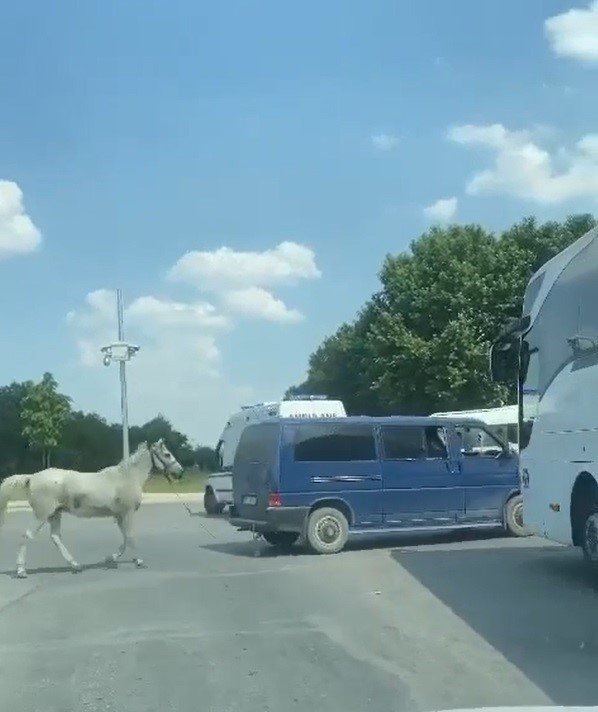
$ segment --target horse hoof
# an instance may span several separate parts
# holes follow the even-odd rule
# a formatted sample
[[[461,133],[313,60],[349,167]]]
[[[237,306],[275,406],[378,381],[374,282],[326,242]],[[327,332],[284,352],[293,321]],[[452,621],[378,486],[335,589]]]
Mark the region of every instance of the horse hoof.
[[[138,568],[146,568],[146,566],[143,560],[138,558],[139,559],[134,559],[135,566]]]
[[[23,579],[27,578],[27,573],[25,569],[17,569],[16,572],[16,578]]]
[[[80,564],[76,563],[72,565],[72,573],[81,573],[82,571],[82,567]]]

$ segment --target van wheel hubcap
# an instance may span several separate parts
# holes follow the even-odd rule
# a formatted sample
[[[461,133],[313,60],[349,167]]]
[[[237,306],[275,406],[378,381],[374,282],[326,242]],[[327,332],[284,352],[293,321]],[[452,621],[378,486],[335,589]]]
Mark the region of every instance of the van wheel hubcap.
[[[513,512],[514,520],[517,526],[523,528],[524,524],[523,519],[523,504],[521,503],[515,507]]]
[[[317,535],[320,540],[321,541],[326,544],[332,544],[337,540],[341,532],[340,526],[337,520],[331,516],[327,516],[318,522],[316,529]]]
[[[598,562],[598,513],[592,515],[587,518],[584,535],[584,548],[589,559],[593,562]]]

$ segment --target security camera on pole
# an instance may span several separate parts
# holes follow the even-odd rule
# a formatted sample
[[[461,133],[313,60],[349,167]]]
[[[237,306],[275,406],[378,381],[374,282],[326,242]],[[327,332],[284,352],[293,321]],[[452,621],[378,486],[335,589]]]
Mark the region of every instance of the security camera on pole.
[[[130,360],[132,356],[138,352],[140,347],[126,342],[124,338],[123,315],[123,303],[121,290],[116,290],[117,300],[118,341],[101,348],[101,351],[104,355],[103,360],[104,366],[109,366],[113,360],[119,363],[120,373],[121,397],[122,429],[123,451],[123,459],[128,459],[129,453],[128,407],[127,395],[126,372],[126,362]]]

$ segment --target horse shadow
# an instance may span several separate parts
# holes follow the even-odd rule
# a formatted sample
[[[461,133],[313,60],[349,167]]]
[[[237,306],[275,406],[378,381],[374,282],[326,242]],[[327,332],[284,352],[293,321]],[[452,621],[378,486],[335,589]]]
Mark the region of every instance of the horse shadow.
[[[131,564],[132,567],[136,563],[132,560],[122,560],[117,563],[106,562],[105,560],[93,563],[85,564],[81,564],[79,570],[75,571],[68,565],[56,566],[45,566],[28,568],[27,571],[28,576],[43,574],[62,574],[69,573],[75,575],[82,573],[89,570],[115,570],[124,564]],[[15,567],[8,569],[0,570],[0,576],[4,576],[11,579],[20,580],[16,575]]]

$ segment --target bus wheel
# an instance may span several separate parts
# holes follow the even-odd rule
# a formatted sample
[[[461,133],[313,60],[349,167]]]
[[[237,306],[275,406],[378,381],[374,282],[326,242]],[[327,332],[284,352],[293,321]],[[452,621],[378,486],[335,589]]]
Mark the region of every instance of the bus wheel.
[[[508,500],[504,509],[504,519],[507,530],[510,535],[519,537],[528,536],[529,532],[524,525],[523,516],[523,496],[519,494]]]
[[[598,512],[593,512],[586,519],[583,531],[582,549],[585,560],[593,566],[598,566]]]
[[[316,553],[323,554],[331,554],[339,552],[344,546],[348,538],[349,528],[348,522],[344,514],[337,509],[332,507],[322,507],[313,511],[310,515],[307,524],[306,538],[309,545]]]
[[[275,532],[273,531],[266,531],[262,533],[263,538],[271,545],[282,549],[290,549],[299,537],[299,534],[294,532],[280,531]]]

